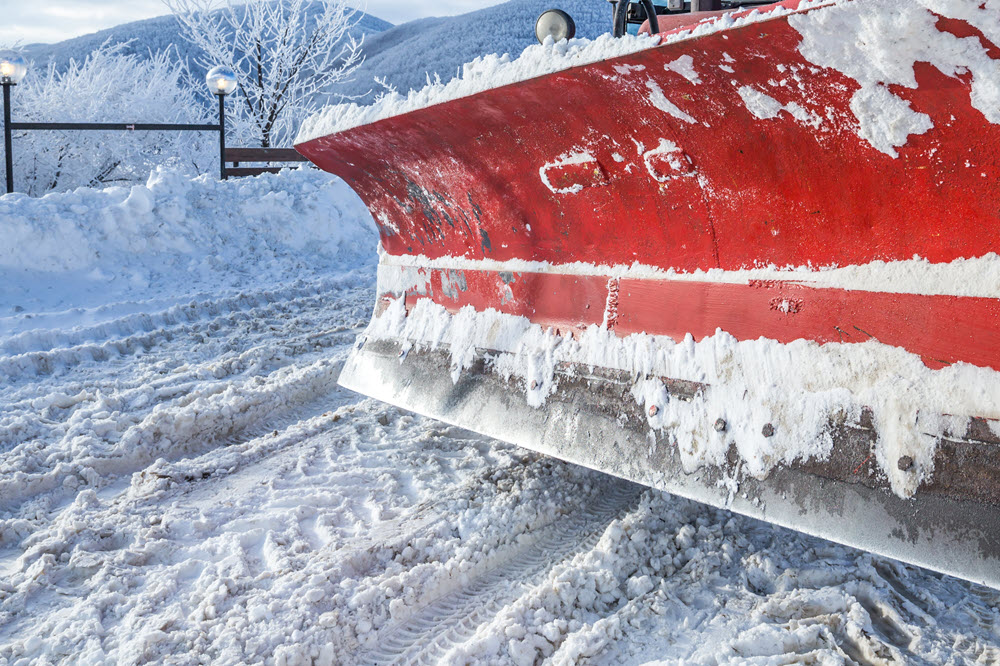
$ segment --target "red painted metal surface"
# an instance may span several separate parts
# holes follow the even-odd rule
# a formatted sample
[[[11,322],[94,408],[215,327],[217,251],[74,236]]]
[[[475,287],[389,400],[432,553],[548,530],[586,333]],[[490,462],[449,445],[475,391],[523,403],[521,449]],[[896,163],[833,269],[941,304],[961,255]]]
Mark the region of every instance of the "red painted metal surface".
[[[702,20],[727,13],[728,10],[714,10],[687,14],[658,15],[658,28],[661,33],[666,33],[684,28]],[[651,34],[651,31],[648,19],[642,23],[637,34]]]
[[[492,308],[505,314],[522,316],[564,334],[595,325],[606,325],[620,336],[641,333],[666,336],[680,342],[689,333],[698,342],[721,329],[739,340],[766,338],[786,343],[802,339],[825,343],[856,343],[874,340],[919,354],[927,365],[938,368],[958,361],[1000,370],[1000,299],[867,291],[812,287],[794,282],[754,281],[739,283],[663,280],[551,274],[428,269],[426,284],[407,293],[407,306],[411,309],[419,298],[428,298],[454,312],[467,305],[481,311]]]
[[[562,330],[577,330],[602,323],[607,295],[607,279],[597,277],[554,274],[431,270],[428,292],[437,296],[436,301],[454,310],[469,304],[479,311],[491,308],[507,313],[524,316],[534,321],[544,321],[546,325]]]
[[[802,37],[783,16],[498,88],[304,143],[297,148],[320,166],[342,176],[361,195],[382,225],[382,241],[388,253],[607,264],[640,263],[683,271],[716,267],[735,269],[764,264],[830,266],[922,257],[938,263],[1000,251],[1000,129],[970,105],[970,75],[947,76],[927,63],[916,63],[917,88],[891,87],[892,92],[932,119],[933,129],[911,137],[894,159],[858,136],[859,124],[849,105],[860,84],[837,71],[813,66],[798,52]],[[550,191],[539,175],[540,169],[575,151],[591,154],[602,175],[575,194]],[[738,93],[746,85],[786,105],[793,102],[818,123],[815,127],[782,111],[771,120],[753,117]],[[647,170],[648,153],[665,141],[672,142],[693,168],[692,177],[658,178]],[[690,55],[701,82],[697,84],[663,65]],[[941,20],[939,29],[984,41],[984,37],[965,22]],[[649,100],[655,89],[694,123],[660,110]]]

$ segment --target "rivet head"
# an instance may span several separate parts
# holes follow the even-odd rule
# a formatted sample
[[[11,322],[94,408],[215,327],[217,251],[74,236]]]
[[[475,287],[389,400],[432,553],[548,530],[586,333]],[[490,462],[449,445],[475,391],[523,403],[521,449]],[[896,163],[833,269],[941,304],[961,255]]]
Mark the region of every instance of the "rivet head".
[[[719,417],[714,424],[714,429],[718,432],[722,432],[726,431],[728,425],[725,419]]]
[[[775,432],[774,426],[770,423],[766,423],[762,429],[762,433],[764,437],[772,437]]]
[[[659,407],[656,405],[651,405],[649,408],[649,413],[650,417],[653,417],[657,415],[659,411]]]
[[[902,471],[908,471],[913,467],[914,461],[912,457],[907,455],[904,455],[898,459],[897,464],[898,469]]]

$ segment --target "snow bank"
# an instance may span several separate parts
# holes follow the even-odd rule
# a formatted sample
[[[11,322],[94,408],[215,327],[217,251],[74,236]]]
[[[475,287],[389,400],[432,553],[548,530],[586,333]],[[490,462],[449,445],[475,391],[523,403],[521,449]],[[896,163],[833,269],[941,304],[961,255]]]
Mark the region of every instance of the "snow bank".
[[[206,176],[194,178],[161,167],[150,175],[146,184],[129,188],[87,189],[32,198],[17,193],[0,198],[0,316],[38,309],[108,303],[111,298],[147,298],[165,293],[176,295],[204,289],[291,280],[347,266],[369,263],[375,259],[376,234],[369,214],[355,194],[341,181],[318,170],[306,169],[221,182]]]

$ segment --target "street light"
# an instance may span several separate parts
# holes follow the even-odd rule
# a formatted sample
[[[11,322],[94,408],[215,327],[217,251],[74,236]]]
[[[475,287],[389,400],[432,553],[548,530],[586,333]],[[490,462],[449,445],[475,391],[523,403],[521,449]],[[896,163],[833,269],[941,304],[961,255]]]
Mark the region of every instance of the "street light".
[[[9,193],[13,191],[12,129],[11,124],[11,110],[10,87],[16,85],[23,79],[27,72],[27,64],[23,57],[11,51],[2,51],[0,55],[0,84],[3,90],[4,135],[5,157],[6,191]]]
[[[222,66],[216,66],[209,71],[206,76],[206,82],[212,94],[219,95],[227,95],[233,92],[237,85],[237,80],[235,72],[230,68]]]
[[[0,53],[0,82],[15,85],[19,83],[24,77],[27,71],[27,64],[23,57],[11,51],[4,51]]]
[[[233,92],[238,84],[235,72],[230,68],[223,66],[216,66],[209,71],[206,76],[206,83],[210,92],[218,97],[219,103],[220,153],[220,179],[224,180],[227,178],[225,156],[225,119],[224,102],[225,96]]]

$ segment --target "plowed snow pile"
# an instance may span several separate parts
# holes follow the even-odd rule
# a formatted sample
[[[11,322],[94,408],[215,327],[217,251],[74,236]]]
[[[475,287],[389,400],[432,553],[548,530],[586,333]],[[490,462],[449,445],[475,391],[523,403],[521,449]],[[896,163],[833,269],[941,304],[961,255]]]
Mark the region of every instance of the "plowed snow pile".
[[[218,183],[162,172],[132,190],[85,190],[38,199],[0,196],[0,437],[0,663],[352,664],[403,661],[430,663],[955,664],[1000,662],[1000,593],[773,527],[520,450],[359,398],[336,387],[338,370],[372,311],[376,240],[369,216],[343,184],[314,171]]]
[[[165,295],[168,299],[202,289],[212,291],[276,283],[329,274],[332,269],[372,260],[374,226],[361,201],[342,181],[312,169],[223,182],[204,176],[194,180],[168,169],[152,173],[145,185],[78,190],[34,199],[18,193],[0,198],[0,315],[12,315],[28,309],[37,313],[83,306],[105,306],[114,301]],[[28,326],[27,315],[6,320],[3,325]]]

